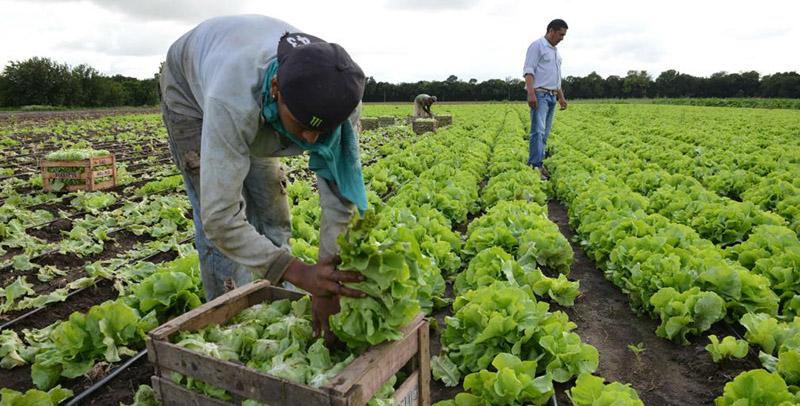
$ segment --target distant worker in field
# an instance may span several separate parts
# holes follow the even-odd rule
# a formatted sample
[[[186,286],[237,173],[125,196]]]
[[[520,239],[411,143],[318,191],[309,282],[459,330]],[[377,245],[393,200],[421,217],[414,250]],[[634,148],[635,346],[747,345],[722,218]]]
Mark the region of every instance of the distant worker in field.
[[[285,22],[265,16],[247,15],[214,18],[203,22],[177,40],[170,48],[161,74],[162,112],[174,161],[182,173],[188,197],[192,204],[203,286],[208,301],[249,281],[255,273],[274,283],[287,281],[312,294],[312,311],[315,334],[325,330],[326,340],[332,340],[327,317],[339,311],[338,296],[364,297],[363,293],[340,284],[364,280],[361,274],[336,270],[338,248],[336,237],[345,230],[356,207],[362,211],[367,209],[366,193],[358,153],[358,138],[353,125],[358,120],[365,81],[364,73],[342,47],[301,32]],[[289,243],[291,224],[285,176],[277,157],[299,155],[310,151],[309,167],[316,173],[321,211],[319,258],[317,264],[310,265],[292,256]]]
[[[415,98],[414,103],[414,108],[413,115],[416,117],[423,117],[432,118],[431,105],[437,101],[436,96],[431,96],[427,94],[420,94]]]
[[[543,178],[549,178],[549,172],[543,167],[546,145],[552,126],[557,101],[561,110],[567,109],[567,103],[561,85],[561,58],[556,47],[565,37],[568,27],[565,21],[556,18],[548,24],[545,36],[535,41],[528,47],[523,70],[530,114],[529,156],[527,164],[540,170]]]

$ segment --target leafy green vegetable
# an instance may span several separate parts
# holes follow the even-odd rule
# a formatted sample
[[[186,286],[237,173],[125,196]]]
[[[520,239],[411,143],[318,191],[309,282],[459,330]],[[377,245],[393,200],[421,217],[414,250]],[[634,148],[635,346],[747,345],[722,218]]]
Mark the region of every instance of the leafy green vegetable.
[[[491,372],[485,369],[466,376],[463,389],[471,390],[473,395],[484,400],[485,404],[522,405],[545,405],[554,392],[551,376],[547,374],[537,377],[537,362],[533,360],[527,361],[522,361],[516,356],[505,353],[499,353],[491,363],[498,372]]]
[[[709,335],[710,343],[705,348],[712,356],[713,362],[718,362],[724,358],[735,358],[740,359],[745,357],[749,351],[748,343],[744,340],[737,339],[731,336],[725,336],[721,343],[716,335]]]
[[[433,356],[430,361],[431,369],[434,379],[442,381],[446,386],[450,387],[457,386],[461,378],[461,374],[456,365],[446,356]]]
[[[652,296],[651,302],[662,321],[656,331],[657,335],[670,339],[677,339],[684,345],[688,345],[687,334],[698,334],[709,329],[713,323],[722,319],[725,314],[725,303],[718,295],[712,292],[704,292],[696,287],[680,294],[673,288],[662,288]]]
[[[69,320],[59,324],[51,331],[52,343],[46,344],[36,356],[31,373],[34,384],[41,389],[48,389],[54,386],[60,377],[73,378],[86,374],[99,358],[109,362],[117,362],[121,360],[121,356],[137,354],[132,348],[141,347],[144,342],[145,333],[158,325],[154,312],[143,318],[133,309],[128,306],[121,300],[110,301],[91,308],[87,314],[76,312],[70,315]]]
[[[574,387],[570,389],[567,393],[573,405],[578,406],[644,406],[644,404],[640,399],[637,392],[627,384],[623,384],[616,382],[608,384],[604,384],[604,379],[590,374],[581,374],[577,379]]]
[[[46,392],[34,389],[28,390],[25,394],[6,388],[0,389],[0,406],[55,406],[67,399],[73,396],[73,392],[68,389],[63,389],[59,385]]]
[[[140,385],[137,390],[134,396],[134,403],[130,405],[119,404],[121,406],[160,406],[160,403],[157,401],[155,393],[151,386],[147,385]]]
[[[417,300],[417,290],[426,284],[423,278],[426,269],[432,266],[431,258],[423,257],[419,245],[411,230],[401,225],[391,225],[386,229],[376,228],[380,218],[371,211],[367,211],[363,218],[355,219],[346,232],[338,237],[342,262],[340,268],[362,273],[367,279],[363,282],[347,284],[366,293],[367,298],[340,298],[341,311],[330,318],[332,331],[351,348],[365,347],[389,340],[396,340],[402,337],[398,330],[410,322],[420,310],[420,304]]]
[[[715,399],[715,406],[763,405],[791,406],[796,404],[795,396],[790,392],[785,382],[778,374],[768,372],[762,369],[758,369],[744,372],[739,375],[732,381],[725,385],[723,395]]]
[[[506,282],[496,282],[495,284],[468,291],[457,298],[453,306],[454,316],[445,318],[446,327],[442,333],[442,356],[446,356],[457,366],[462,374],[476,372],[487,367],[497,354],[508,353],[526,360],[539,359],[538,371],[549,373],[556,382],[565,382],[577,374],[596,370],[598,363],[598,354],[595,348],[581,342],[578,335],[571,332],[575,327],[562,312],[549,313],[547,303],[535,301],[532,292],[510,285]]]

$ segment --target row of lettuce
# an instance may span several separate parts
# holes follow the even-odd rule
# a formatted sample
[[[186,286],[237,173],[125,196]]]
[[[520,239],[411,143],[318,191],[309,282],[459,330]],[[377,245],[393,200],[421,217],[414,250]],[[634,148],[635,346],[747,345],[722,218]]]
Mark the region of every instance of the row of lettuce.
[[[686,187],[701,185],[707,190],[693,197],[703,201],[710,192],[714,200],[742,202],[783,217],[787,226],[797,233],[800,222],[800,178],[797,174],[800,166],[800,143],[797,137],[798,126],[795,112],[787,111],[696,110],[688,108],[667,108],[655,106],[582,106],[581,114],[565,115],[554,131],[569,134],[579,133],[599,142],[606,147],[617,148],[618,154],[612,160],[629,163],[625,176],[636,174],[637,179],[629,183],[636,192],[647,194],[665,183],[664,172],[693,178],[698,182],[684,183]]]
[[[729,405],[740,399],[780,403],[786,400],[795,402],[796,384],[800,383],[800,353],[798,349],[800,326],[797,309],[800,286],[796,282],[800,274],[800,244],[795,230],[786,227],[792,219],[770,212],[769,207],[748,200],[738,201],[718,195],[701,183],[710,179],[699,174],[696,160],[675,165],[658,158],[658,150],[669,156],[673,145],[653,143],[631,130],[641,128],[646,134],[652,127],[612,113],[610,117],[618,119],[614,124],[589,126],[567,118],[550,146],[551,157],[545,162],[552,173],[557,197],[568,205],[570,225],[577,231],[583,248],[604,272],[607,277],[627,295],[633,310],[661,320],[656,334],[688,345],[688,336],[701,334],[718,321],[741,325],[747,331],[743,338],[759,351],[765,369],[746,372],[727,385],[716,405]],[[734,337],[712,338],[708,348],[716,361],[727,356],[745,357],[747,345]],[[754,195],[766,181],[784,176],[785,170],[796,174],[796,166],[788,165],[764,173],[764,178],[741,194],[743,198]],[[768,390],[749,387],[755,381]],[[740,165],[750,158],[739,158]]]
[[[432,359],[433,375],[449,386],[455,386],[463,379],[463,388],[470,392],[460,393],[452,400],[440,402],[438,406],[547,404],[554,395],[554,383],[576,382],[568,393],[574,405],[593,405],[597,399],[612,400],[621,405],[643,405],[636,392],[628,386],[617,383],[605,384],[602,378],[591,375],[599,365],[599,354],[595,348],[583,342],[573,331],[576,327],[563,311],[550,311],[549,301],[570,307],[579,292],[579,283],[566,279],[573,257],[571,247],[556,225],[547,219],[548,184],[541,181],[538,173],[525,165],[525,145],[519,137],[521,123],[515,119],[505,121],[498,131],[483,138],[483,144],[492,147],[489,159],[480,163],[481,175],[489,180],[481,191],[481,202],[484,213],[469,224],[462,253],[466,269],[455,277],[453,315],[445,318],[445,327],[441,334],[442,353]]]

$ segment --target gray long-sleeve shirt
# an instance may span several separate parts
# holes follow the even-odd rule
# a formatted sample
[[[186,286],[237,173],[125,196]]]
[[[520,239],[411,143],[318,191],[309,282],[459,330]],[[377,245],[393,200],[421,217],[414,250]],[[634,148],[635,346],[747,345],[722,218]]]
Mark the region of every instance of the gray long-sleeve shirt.
[[[280,20],[260,15],[244,15],[213,18],[202,23],[181,37],[170,47],[161,77],[162,96],[167,107],[175,113],[202,119],[200,166],[200,213],[207,238],[226,256],[274,282],[281,278],[291,259],[291,254],[260,234],[246,220],[242,195],[243,183],[250,167],[250,160],[259,158],[298,155],[305,151],[265,123],[261,115],[261,90],[267,66],[276,57],[279,38],[286,32],[299,32],[296,28]],[[336,236],[346,228],[355,207],[340,195],[334,183],[317,176],[322,211],[319,261],[327,260],[337,252]],[[358,120],[360,105],[349,119]]]

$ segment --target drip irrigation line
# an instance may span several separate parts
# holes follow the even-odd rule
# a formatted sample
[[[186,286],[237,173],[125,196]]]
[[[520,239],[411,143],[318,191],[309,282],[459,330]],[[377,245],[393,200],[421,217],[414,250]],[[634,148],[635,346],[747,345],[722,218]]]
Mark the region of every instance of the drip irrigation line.
[[[70,406],[79,405],[86,398],[104,386],[131,365],[143,357],[147,354],[147,348],[135,355],[102,379],[80,394],[68,402],[65,406]]]
[[[85,210],[84,210],[74,213],[69,216],[56,218],[45,222],[30,226],[26,228],[26,232],[32,229],[35,229],[49,225],[60,220],[69,219],[82,215],[92,214]],[[107,206],[106,208],[114,206],[122,206],[128,203],[137,203],[139,202],[132,199],[126,199],[120,197],[120,201],[118,201],[112,205]],[[149,194],[148,196],[160,195],[166,192],[172,191],[171,187],[170,189],[166,189]],[[142,199],[142,196],[134,196],[138,199]],[[167,175],[169,177],[180,173],[175,174]],[[117,209],[111,209],[112,212]]]
[[[726,326],[731,333],[737,338],[741,340],[746,341],[743,336],[735,327],[736,326],[726,323],[725,324]],[[760,360],[753,347],[748,341],[748,355],[752,357],[760,364]]]
[[[38,313],[46,308],[51,304],[56,303],[64,303],[72,297],[88,289],[96,288],[100,282],[107,280],[108,281],[112,280],[105,278],[99,278],[92,284],[68,293],[64,301],[60,302],[54,302],[40,306],[12,320],[0,325],[0,330],[4,330],[25,319]],[[131,259],[115,268],[114,271],[134,262],[142,262],[153,258],[158,255],[162,254],[164,252],[158,252],[139,258]],[[194,236],[190,236],[178,242],[180,244],[184,244],[194,240]]]

